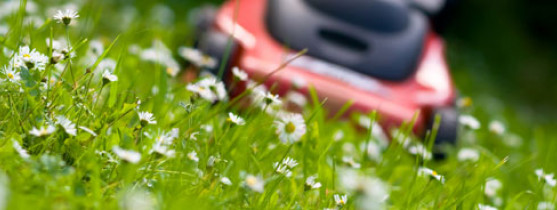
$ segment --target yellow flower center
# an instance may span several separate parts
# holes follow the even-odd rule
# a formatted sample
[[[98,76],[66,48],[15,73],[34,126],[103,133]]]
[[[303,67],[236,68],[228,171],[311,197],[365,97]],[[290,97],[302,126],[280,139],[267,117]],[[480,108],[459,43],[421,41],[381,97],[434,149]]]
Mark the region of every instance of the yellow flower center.
[[[294,132],[296,128],[296,127],[292,122],[288,122],[285,126],[285,129],[286,133],[290,133],[289,134]]]
[[[32,57],[28,54],[24,54],[23,57],[28,58]]]
[[[256,185],[257,181],[255,177],[249,177],[246,179],[246,183],[248,186],[252,186]]]
[[[14,74],[12,73],[8,73],[7,75],[10,79],[14,79]]]
[[[432,171],[432,175],[435,176],[439,175],[438,174],[436,171]]]

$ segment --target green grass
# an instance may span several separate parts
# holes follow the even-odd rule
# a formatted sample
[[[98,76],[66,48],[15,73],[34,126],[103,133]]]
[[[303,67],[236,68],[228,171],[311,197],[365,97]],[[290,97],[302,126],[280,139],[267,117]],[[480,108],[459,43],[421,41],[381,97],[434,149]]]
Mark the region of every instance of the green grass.
[[[482,126],[476,130],[461,126],[459,145],[449,148],[447,160],[437,161],[410,154],[410,145],[424,145],[422,141],[408,133],[410,122],[393,133],[395,137],[388,145],[371,131],[357,128],[356,123],[376,118],[373,112],[343,120],[332,120],[325,116],[332,116],[314,96],[312,102],[302,108],[306,131],[298,142],[282,143],[276,133],[279,115],[269,114],[271,107],[240,103],[235,98],[212,103],[186,90],[186,84],[181,79],[167,75],[168,61],[158,56],[170,56],[159,48],[154,59],[160,63],[145,60],[134,49],[151,48],[153,40],[162,40],[183,70],[192,66],[177,55],[178,47],[191,44],[191,33],[183,13],[176,12],[171,20],[156,20],[151,9],[154,3],[140,2],[134,6],[106,1],[88,1],[81,4],[78,21],[68,27],[56,22],[47,12],[47,7],[62,8],[61,4],[47,1],[37,4],[37,11],[24,14],[24,8],[0,19],[9,29],[8,33],[0,37],[3,52],[0,57],[1,66],[9,66],[19,48],[27,45],[52,59],[49,38],[69,40],[75,57],[61,61],[56,66],[48,63],[43,71],[22,66],[15,69],[21,74],[21,81],[9,82],[7,73],[2,69],[0,87],[0,209],[62,208],[75,209],[137,208],[156,209],[236,209],[240,208],[261,209],[387,208],[398,209],[475,209],[481,204],[506,209],[536,209],[541,201],[555,203],[556,195],[555,188],[538,179],[534,171],[541,167],[548,173],[557,171],[556,130],[554,124],[535,124],[536,119],[517,104],[509,105],[482,92],[471,76],[462,71],[455,74],[456,81],[464,94],[472,97],[473,104],[462,108],[462,113],[475,116]],[[177,128],[177,135],[167,147],[176,153],[170,157],[150,151],[159,137]],[[141,157],[139,161],[127,161],[113,152],[114,146],[138,152]],[[298,164],[290,169],[290,176],[276,172],[280,167],[273,164],[292,157]],[[56,116],[64,116],[77,126],[76,136],[56,123]],[[115,66],[109,67],[119,81],[103,82],[101,75],[110,58]],[[55,125],[56,131],[40,137],[32,135],[30,130],[48,125]],[[463,147],[479,153],[478,160],[462,160],[457,156]],[[486,194],[486,182],[493,179],[501,181],[501,187],[492,194]],[[502,121],[507,129],[501,133],[490,132],[489,123],[494,120]],[[138,112],[153,112],[156,123],[141,122]],[[46,21],[40,25],[27,25],[23,19],[35,15]],[[237,125],[228,120],[230,111],[245,119],[245,125]],[[312,189],[304,184],[309,176],[315,176],[321,187]],[[424,167],[435,170],[443,178],[419,174]],[[349,196],[346,205],[338,205],[333,198],[337,194]],[[103,52],[93,52],[90,45],[98,40],[104,47]],[[257,176],[264,185],[262,191],[250,184]],[[125,22],[131,6],[137,11],[131,21]],[[221,181],[224,177],[230,179],[230,186]],[[155,7],[167,14],[169,8]],[[21,145],[21,149],[14,147],[14,141]],[[81,128],[91,129],[95,135]],[[21,154],[22,149],[30,155]]]

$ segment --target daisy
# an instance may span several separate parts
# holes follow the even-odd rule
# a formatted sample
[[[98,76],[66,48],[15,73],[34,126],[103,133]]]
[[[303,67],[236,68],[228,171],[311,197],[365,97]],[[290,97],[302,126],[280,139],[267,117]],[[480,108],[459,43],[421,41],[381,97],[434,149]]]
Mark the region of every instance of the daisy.
[[[288,157],[284,159],[282,163],[284,165],[288,167],[289,168],[293,168],[298,165],[297,161],[290,157]]]
[[[432,177],[434,178],[442,183],[444,183],[445,180],[443,176],[439,174],[435,171],[431,169],[423,167],[420,167],[418,170],[418,175],[421,176],[427,176]]]
[[[65,131],[68,134],[72,136],[76,136],[76,131],[77,133],[76,126],[76,125],[70,121],[70,120],[63,116],[57,116],[56,119],[56,124],[60,125]]]
[[[239,80],[240,81],[247,81],[248,77],[247,73],[246,72],[242,70],[237,67],[233,67],[232,72],[235,78]]]
[[[545,201],[541,202],[539,202],[537,206],[537,210],[554,210],[555,208],[555,204],[551,202]]]
[[[118,77],[114,74],[113,74],[109,71],[107,70],[106,69],[102,75],[103,79],[103,84],[109,84],[107,83],[118,81]]]
[[[459,118],[459,123],[471,129],[476,130],[480,128],[481,127],[480,123],[477,119],[470,115],[461,115]]]
[[[535,173],[540,181],[541,181],[548,184],[549,186],[554,187],[556,186],[557,182],[554,178],[554,174],[553,173],[549,174],[545,173],[543,169],[539,169],[535,170]]]
[[[474,149],[468,148],[464,148],[459,151],[457,156],[459,161],[464,161],[462,162],[468,161],[475,162],[479,160],[480,155],[478,151]]]
[[[188,152],[187,156],[189,159],[194,161],[197,162],[199,161],[199,159],[196,152],[194,151],[193,151],[189,153]]]
[[[481,210],[497,210],[497,208],[489,205],[483,204],[478,204],[478,209]]]
[[[278,95],[275,95],[269,92],[267,92],[264,97],[264,101],[266,105],[281,105],[282,103],[282,101],[280,100]]]
[[[62,11],[63,10],[58,10],[56,14],[55,14],[53,18],[59,23],[62,23],[67,26],[68,25],[70,24],[72,20],[78,18],[79,16],[77,12],[72,10],[66,9],[68,10]]]
[[[226,177],[222,177],[220,180],[221,183],[225,185],[231,186],[232,184],[231,180],[230,179]]]
[[[361,164],[354,161],[353,157],[351,157],[346,156],[342,158],[342,161],[347,164],[351,167],[357,169],[359,169],[361,166]]]
[[[152,113],[148,112],[139,112],[138,114],[140,121],[141,126],[145,126],[149,124],[156,124],[157,122],[154,117]]]
[[[187,47],[180,47],[179,50],[179,55],[194,65],[200,68],[208,68],[212,69],[217,67],[217,59],[207,55],[196,49]]]
[[[28,159],[30,156],[26,150],[22,148],[20,144],[16,141],[13,141],[13,147],[20,156],[21,157],[24,159]]]
[[[54,132],[56,129],[55,127],[51,125],[47,125],[46,127],[40,127],[38,130],[35,126],[30,132],[30,134],[36,136],[36,137],[40,137],[48,135]]]
[[[31,50],[28,46],[24,46],[20,48],[18,53],[14,58],[13,66],[17,68],[20,67],[25,67],[28,69],[33,69],[44,70],[45,67],[48,62],[48,57],[38,52],[34,49]]]
[[[485,195],[489,197],[493,197],[496,196],[498,190],[501,189],[502,185],[502,184],[499,180],[492,178],[486,182],[484,191]]]
[[[199,81],[194,84],[188,84],[185,88],[189,91],[195,93],[204,99],[213,103],[217,101],[223,101],[227,99],[227,93],[224,85],[221,81],[217,81],[217,79],[213,77],[208,77]]]
[[[409,143],[407,148],[408,152],[413,155],[416,155],[421,157],[425,160],[430,160],[432,157],[432,153],[422,144],[417,142],[411,145]]]
[[[336,205],[341,206],[347,205],[346,204],[348,200],[348,199],[347,195],[343,195],[335,194],[334,196],[334,200],[336,204]]]
[[[153,146],[152,150],[151,148],[151,153],[153,153],[154,152],[167,157],[169,158],[173,158],[175,155],[175,150],[172,150],[167,147],[169,146],[164,145],[159,142],[156,142]]]
[[[280,164],[277,162],[275,162],[272,166],[276,168],[276,172],[280,174],[282,174],[286,177],[291,177],[292,173],[288,168],[286,165]]]
[[[173,59],[172,53],[168,47],[160,40],[154,40],[152,46],[152,47],[143,50],[140,55],[141,59],[152,62],[157,63],[165,67],[166,67],[166,73],[173,77],[177,75],[180,71],[180,67],[177,61]]]
[[[276,132],[281,142],[286,144],[289,143],[294,143],[300,140],[302,136],[306,134],[306,127],[304,119],[301,114],[293,113],[288,113],[280,115],[279,120],[274,121],[276,128]]]
[[[320,182],[317,182],[315,181],[317,177],[315,176],[310,176],[306,178],[305,185],[307,190],[312,189],[316,189],[321,187],[322,186]]]
[[[4,74],[9,82],[16,83],[20,81],[21,80],[20,73],[13,70],[12,68],[8,67],[4,67]]]
[[[227,121],[231,122],[237,125],[243,125],[245,124],[245,120],[237,115],[233,114],[234,113],[229,112],[229,118],[228,116]]]
[[[118,146],[114,146],[112,149],[115,154],[121,159],[130,163],[135,164],[139,162],[141,158],[141,154],[135,151],[131,150],[127,150],[123,149]]]
[[[264,189],[264,182],[260,176],[247,175],[247,176],[245,179],[245,185],[252,190],[256,192],[262,193]]]
[[[498,121],[491,121],[489,125],[489,131],[493,133],[498,135],[502,135],[505,131],[505,126],[502,122]]]

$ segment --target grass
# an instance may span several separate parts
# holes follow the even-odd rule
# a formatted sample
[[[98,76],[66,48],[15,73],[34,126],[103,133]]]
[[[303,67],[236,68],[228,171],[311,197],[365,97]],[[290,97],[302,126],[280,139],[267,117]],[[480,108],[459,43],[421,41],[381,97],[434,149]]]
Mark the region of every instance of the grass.
[[[553,207],[556,199],[555,187],[549,186],[553,178],[539,180],[534,171],[542,167],[546,173],[557,171],[557,166],[551,161],[557,159],[554,124],[532,124],[537,119],[529,119],[518,105],[508,105],[481,92],[466,73],[458,72],[455,77],[460,88],[473,99],[472,105],[462,106],[462,113],[476,117],[481,125],[479,129],[461,126],[459,145],[449,148],[447,160],[435,161],[424,157],[430,152],[411,154],[429,145],[409,133],[410,122],[397,130],[391,143],[386,143],[370,129],[362,131],[355,124],[369,124],[376,118],[374,113],[356,114],[347,120],[331,120],[327,111],[316,98],[302,108],[303,124],[292,124],[297,128],[305,127],[302,137],[296,141],[283,143],[276,134],[277,122],[285,119],[269,105],[237,103],[235,99],[209,101],[184,88],[197,82],[184,83],[181,73],[175,78],[168,74],[176,64],[184,71],[193,69],[192,65],[175,54],[179,46],[191,43],[190,31],[180,13],[168,14],[172,9],[143,2],[131,7],[119,3],[98,1],[81,2],[78,7],[80,16],[68,27],[56,22],[47,12],[47,7],[62,9],[64,5],[54,2],[36,2],[37,10],[24,12],[30,1],[22,1],[14,12],[0,19],[10,29],[0,40],[4,49],[0,59],[2,66],[11,67],[20,47],[27,46],[53,59],[53,42],[45,39],[65,40],[71,44],[74,57],[59,60],[58,64],[47,63],[43,71],[26,65],[15,68],[22,80],[12,82],[5,68],[0,75],[0,208],[13,209],[47,208],[76,209],[172,209],[239,208],[262,209],[386,208],[399,209],[473,209],[486,205],[504,209],[532,209],[546,205]],[[503,132],[495,131],[488,125],[494,120],[502,122],[506,128]],[[33,135],[31,130],[51,125],[56,131]],[[140,112],[152,112],[156,124],[139,118]],[[103,80],[102,74],[105,69],[118,77],[117,81]],[[245,120],[245,125],[235,124],[230,118],[230,112],[238,115]],[[27,24],[25,20],[35,16],[45,21],[41,24]],[[296,159],[297,165],[274,165],[288,158]],[[312,175],[321,187],[307,185],[305,180]],[[345,203],[334,200],[335,195],[348,195]],[[219,88],[217,83],[211,85],[209,95]],[[58,116],[66,117],[71,123],[65,124]],[[152,40],[161,40],[170,50]],[[95,48],[99,42],[105,49]],[[161,138],[170,141],[163,144]]]

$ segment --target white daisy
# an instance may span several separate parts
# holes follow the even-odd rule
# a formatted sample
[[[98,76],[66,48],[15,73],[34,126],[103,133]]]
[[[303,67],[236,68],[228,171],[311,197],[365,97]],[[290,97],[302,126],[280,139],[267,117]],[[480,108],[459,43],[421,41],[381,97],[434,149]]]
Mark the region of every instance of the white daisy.
[[[30,156],[26,150],[22,148],[20,144],[16,141],[13,141],[13,147],[20,156],[21,157],[24,159],[28,159]]]
[[[423,167],[420,167],[418,170],[418,174],[419,176],[428,177],[432,177],[441,182],[442,183],[446,182],[445,181],[445,177],[439,174],[435,171],[431,169]]]
[[[72,136],[76,136],[76,131],[77,133],[76,126],[76,125],[70,121],[70,120],[65,117],[60,115],[56,117],[56,124],[60,125],[65,131],[68,134]]]
[[[189,91],[195,93],[204,99],[213,103],[217,101],[223,101],[227,99],[227,93],[224,85],[221,81],[217,81],[217,79],[213,77],[208,77],[199,81],[194,84],[188,84],[185,88]]]
[[[350,157],[346,156],[342,158],[342,161],[349,166],[353,168],[358,169],[361,167],[361,164],[357,162],[352,158],[354,157]]]
[[[252,190],[256,192],[262,193],[264,189],[264,182],[260,176],[247,175],[245,179],[245,185]]]
[[[196,49],[187,47],[180,47],[179,50],[179,55],[196,66],[200,68],[216,68],[217,66],[217,59],[214,58],[207,55]]]
[[[282,162],[282,164],[287,166],[289,168],[293,168],[298,165],[297,161],[294,159],[290,157],[286,157]]]
[[[432,158],[432,154],[423,144],[416,142],[412,143],[414,144],[408,144],[407,149],[409,153],[423,158],[425,160],[429,160]]]
[[[232,184],[231,180],[227,177],[222,177],[220,180],[221,183],[225,185],[231,186]]]
[[[277,162],[275,162],[272,166],[276,168],[276,172],[285,176],[286,177],[291,177],[292,173],[288,168],[286,165],[280,164]]]
[[[233,72],[234,78],[235,78],[240,81],[247,81],[248,77],[248,76],[246,72],[242,70],[237,67],[233,67],[232,70],[232,74]]]
[[[34,49],[31,50],[28,46],[24,46],[20,48],[18,53],[15,57],[14,55],[14,60],[12,65],[16,68],[21,67],[25,67],[28,69],[33,69],[44,70],[45,67],[48,62],[48,57],[38,52]]]
[[[130,163],[131,163],[135,164],[139,162],[141,158],[141,154],[135,151],[131,150],[127,150],[123,149],[118,146],[114,146],[112,149],[115,154],[121,159]]]
[[[294,91],[290,91],[286,96],[286,100],[291,103],[303,108],[304,107],[305,107],[307,103],[307,99],[305,95],[299,92]]]
[[[264,101],[267,106],[276,105],[281,105],[282,103],[282,101],[280,100],[278,95],[275,95],[267,91],[264,97]]]
[[[175,150],[169,149],[170,148],[166,145],[163,145],[163,144],[159,142],[155,142],[151,150],[151,154],[152,153],[154,152],[167,157],[169,158],[173,158],[175,155]]]
[[[478,150],[473,149],[469,148],[463,148],[459,151],[457,156],[459,161],[464,161],[462,162],[468,161],[475,162],[479,160],[480,155],[478,151]]]
[[[34,126],[30,132],[30,134],[35,136],[38,137],[46,136],[52,133],[56,130],[56,127],[55,127],[49,124],[45,127],[41,127],[38,129],[35,127]]]
[[[196,152],[194,151],[193,151],[189,153],[188,152],[187,156],[189,159],[194,161],[197,162],[199,161],[199,159]]]
[[[478,209],[481,210],[497,210],[497,208],[486,204],[478,204]]]
[[[276,127],[276,132],[281,142],[286,144],[289,143],[294,143],[300,140],[302,136],[306,134],[306,127],[304,119],[301,114],[293,113],[287,113],[280,116],[279,115],[279,119],[274,122]]]
[[[334,196],[334,200],[336,204],[336,205],[341,206],[347,205],[346,204],[348,200],[348,199],[347,195],[343,195],[335,194]]]
[[[315,181],[317,177],[315,176],[309,176],[308,178],[307,176],[305,183],[306,189],[316,189],[321,187],[322,186],[320,182],[317,182]]]
[[[502,122],[498,121],[495,120],[495,121],[490,122],[489,127],[489,131],[493,133],[498,135],[502,135],[505,131],[505,126]]]
[[[73,19],[75,19],[79,17],[78,13],[75,11],[67,9],[68,10],[62,11],[63,10],[58,10],[56,14],[55,14],[53,18],[59,23],[63,23],[65,25],[69,25]]]
[[[484,191],[485,195],[489,197],[493,197],[496,196],[498,191],[502,188],[502,184],[499,180],[492,178],[491,178],[486,182]]]
[[[173,77],[177,75],[180,71],[180,67],[177,61],[173,59],[172,53],[168,47],[160,40],[154,40],[151,48],[144,49],[140,55],[141,59],[148,61],[154,62],[166,67],[166,73]]]
[[[471,129],[476,130],[480,128],[481,126],[480,122],[474,117],[470,115],[461,115],[459,118],[459,123]]]
[[[243,125],[245,124],[245,120],[239,116],[234,114],[230,112],[229,113],[229,118],[228,116],[227,121],[229,121],[237,125]]]
[[[536,174],[539,180],[547,184],[552,187],[555,187],[557,183],[557,182],[554,177],[554,175],[553,173],[549,174],[545,173],[543,169],[540,168],[540,169],[535,170],[535,174]]]
[[[537,210],[554,210],[555,208],[555,204],[551,202],[545,201],[541,202],[539,202],[537,206]]]
[[[112,82],[118,81],[118,77],[114,74],[107,70],[105,70],[102,75],[103,79],[103,84],[106,84]]]
[[[157,122],[154,117],[152,113],[148,112],[139,112],[138,114],[141,125],[141,126],[145,126],[149,124],[156,124]]]
[[[17,83],[21,80],[20,73],[13,70],[12,68],[8,67],[4,67],[4,72],[3,72],[9,82],[16,83]]]

